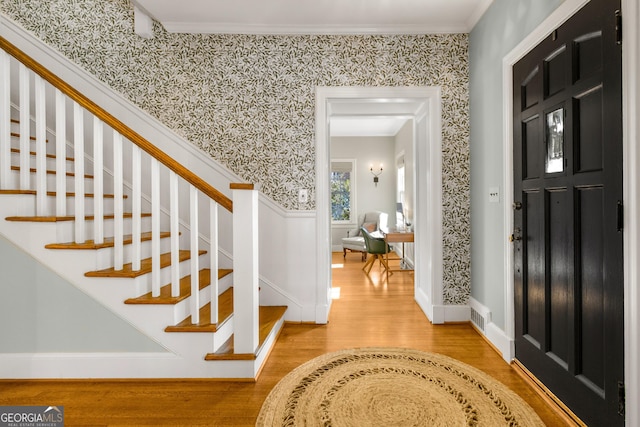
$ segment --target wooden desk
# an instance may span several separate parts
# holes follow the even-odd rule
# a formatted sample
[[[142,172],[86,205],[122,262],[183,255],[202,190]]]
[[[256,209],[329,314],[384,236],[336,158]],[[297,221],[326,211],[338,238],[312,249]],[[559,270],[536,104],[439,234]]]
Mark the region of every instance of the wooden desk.
[[[403,252],[403,257],[401,262],[404,262],[404,256],[405,252],[404,247],[404,243],[414,242],[414,231],[406,231],[400,230],[390,229],[383,233],[385,242],[387,243],[386,248],[387,249],[385,254],[387,266],[389,265],[388,263],[389,259],[388,257],[389,253],[388,248],[389,243],[402,243],[403,247],[402,254]],[[414,269],[399,269],[391,270],[387,267],[387,279],[389,274],[393,274],[393,271],[412,272]]]

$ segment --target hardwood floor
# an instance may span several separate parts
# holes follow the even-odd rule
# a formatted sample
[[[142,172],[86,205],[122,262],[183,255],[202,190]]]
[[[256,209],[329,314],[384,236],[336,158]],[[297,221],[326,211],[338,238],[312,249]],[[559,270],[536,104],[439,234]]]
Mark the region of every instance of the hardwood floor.
[[[526,400],[548,426],[563,426],[563,422],[469,324],[431,325],[413,299],[413,273],[394,273],[386,284],[376,261],[369,278],[361,269],[364,264],[357,253],[347,254],[345,262],[341,253],[334,253],[333,284],[335,290],[339,289],[339,298],[334,299],[328,325],[286,324],[272,353],[256,383],[201,380],[92,380],[24,381],[0,380],[0,405],[64,405],[66,426],[129,426],[133,425],[212,426],[253,426],[263,401],[276,383],[285,375],[303,362],[327,352],[354,347],[375,346],[389,346],[408,347],[448,355],[482,370],[504,383]]]

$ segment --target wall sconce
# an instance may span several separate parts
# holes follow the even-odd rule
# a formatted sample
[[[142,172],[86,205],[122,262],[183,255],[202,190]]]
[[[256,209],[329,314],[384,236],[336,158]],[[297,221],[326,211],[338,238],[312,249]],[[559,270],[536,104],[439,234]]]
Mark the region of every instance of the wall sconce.
[[[370,170],[371,172],[374,176],[373,181],[376,187],[377,187],[378,181],[379,180],[378,178],[381,173],[382,173],[383,169],[383,165],[381,164],[380,163],[379,170],[380,171],[375,172],[372,164],[370,167]]]

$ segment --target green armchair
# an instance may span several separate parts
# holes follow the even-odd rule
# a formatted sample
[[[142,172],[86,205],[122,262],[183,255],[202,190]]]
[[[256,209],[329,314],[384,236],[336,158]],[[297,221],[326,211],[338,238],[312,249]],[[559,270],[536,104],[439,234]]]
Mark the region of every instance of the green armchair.
[[[360,230],[363,236],[367,253],[373,255],[368,258],[363,268],[368,275],[377,258],[380,262],[380,266],[385,268],[387,270],[389,268],[385,259],[385,255],[390,251],[390,247],[386,243],[384,239],[379,237],[375,237],[362,226]]]

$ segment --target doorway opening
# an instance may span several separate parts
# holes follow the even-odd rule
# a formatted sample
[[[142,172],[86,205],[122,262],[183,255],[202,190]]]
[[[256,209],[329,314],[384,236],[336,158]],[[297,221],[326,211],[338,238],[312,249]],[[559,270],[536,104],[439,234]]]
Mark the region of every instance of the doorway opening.
[[[415,208],[413,215],[415,238],[415,260],[414,297],[432,323],[444,323],[444,312],[442,308],[442,247],[441,106],[440,88],[435,87],[318,87],[316,93],[316,209],[318,246],[317,267],[318,277],[316,322],[326,324],[331,304],[331,258],[332,254],[331,239],[330,192],[329,178],[331,168],[330,139],[330,123],[333,117],[406,117],[412,120],[414,140],[412,150],[415,171],[413,181]]]

